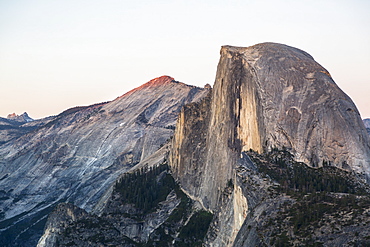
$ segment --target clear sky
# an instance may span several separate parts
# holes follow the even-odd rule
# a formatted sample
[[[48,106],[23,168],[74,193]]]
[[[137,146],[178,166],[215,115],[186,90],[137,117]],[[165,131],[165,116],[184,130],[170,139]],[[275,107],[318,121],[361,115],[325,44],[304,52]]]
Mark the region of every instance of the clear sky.
[[[0,116],[4,117],[13,112],[20,114],[26,111],[34,118],[56,115],[67,108],[112,100],[133,88],[161,75],[168,75],[184,83],[201,86],[207,83],[213,85],[220,51],[221,45],[248,46],[263,42],[275,42],[297,47],[309,53],[330,72],[339,87],[351,97],[359,109],[363,118],[370,118],[370,0],[328,0],[303,0],[298,1],[236,0],[223,1],[217,0],[174,0],[170,1],[160,0],[145,1],[109,0],[0,0]]]

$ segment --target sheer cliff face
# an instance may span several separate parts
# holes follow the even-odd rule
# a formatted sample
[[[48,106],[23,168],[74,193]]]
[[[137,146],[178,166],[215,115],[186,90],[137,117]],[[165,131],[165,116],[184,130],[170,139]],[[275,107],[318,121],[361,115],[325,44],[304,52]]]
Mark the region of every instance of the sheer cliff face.
[[[0,203],[0,220],[3,230],[7,228],[10,238],[22,241],[22,237],[27,238],[26,234],[22,233],[24,227],[34,224],[44,217],[57,202],[68,201],[88,211],[92,210],[108,188],[120,174],[127,171],[137,164],[151,155],[172,136],[178,114],[183,105],[198,100],[206,95],[208,90],[179,83],[170,77],[165,76],[154,79],[140,87],[131,91],[111,102],[84,107],[70,109],[53,118],[49,122],[17,139],[12,140],[2,145],[0,149],[0,192],[2,199]],[[3,233],[0,237],[0,243],[6,238],[7,234]]]
[[[335,166],[360,173],[364,173],[369,182],[370,166],[370,155],[369,138],[358,111],[351,99],[338,88],[328,72],[321,66],[308,54],[298,49],[284,45],[271,43],[263,43],[248,48],[226,46],[221,48],[221,55],[209,110],[210,120],[206,123],[208,132],[206,149],[208,154],[205,164],[219,164],[234,163],[233,152],[237,153],[251,149],[260,152],[266,151],[272,148],[287,148],[295,155],[296,159],[316,167],[322,166],[323,162],[329,162]],[[229,171],[220,164],[221,176],[230,177]]]
[[[335,166],[361,174],[370,182],[370,155],[369,138],[356,107],[349,97],[340,90],[327,71],[308,54],[298,49],[284,45],[271,43],[263,43],[248,48],[226,46],[222,47],[215,83],[211,96],[195,106],[184,108],[180,115],[173,140],[170,161],[175,176],[188,194],[202,203],[205,208],[214,211],[226,206],[220,199],[228,186],[229,181],[235,181],[233,171],[240,159],[241,152],[251,149],[260,153],[275,148],[286,148],[295,155],[295,159],[315,167],[322,166],[325,161]],[[235,204],[228,217],[233,217],[228,226],[223,226],[225,231],[228,227],[238,230],[238,218],[243,217],[243,208]],[[215,240],[216,245],[226,245],[234,239],[229,233],[229,239]],[[244,201],[243,195],[232,192],[233,196],[239,197],[236,201]]]
[[[290,149],[297,159],[313,166],[322,166],[323,161],[330,161],[332,165],[349,170],[369,174],[370,152],[368,138],[357,108],[348,96],[341,91],[335,83],[328,72],[321,66],[308,54],[298,49],[283,45],[270,43],[265,43],[246,48],[223,47],[221,51],[221,64],[227,65],[229,60],[241,59],[243,63],[241,70],[252,75],[239,83],[247,89],[241,92],[241,99],[240,109],[241,115],[239,123],[240,129],[248,129],[238,133],[244,150],[252,149],[260,152],[274,147]],[[253,126],[257,126],[259,140],[255,135],[256,131],[253,132]],[[229,81],[232,85],[236,82]],[[253,101],[250,105],[248,101]]]

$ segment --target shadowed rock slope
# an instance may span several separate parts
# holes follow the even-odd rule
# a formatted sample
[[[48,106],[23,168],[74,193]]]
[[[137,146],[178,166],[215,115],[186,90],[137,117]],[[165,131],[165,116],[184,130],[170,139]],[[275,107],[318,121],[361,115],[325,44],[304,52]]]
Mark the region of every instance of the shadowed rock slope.
[[[370,182],[370,156],[369,137],[355,105],[347,95],[340,90],[327,71],[305,52],[285,45],[272,43],[264,43],[245,48],[226,46],[222,47],[215,83],[211,96],[198,103],[194,103],[184,107],[180,114],[172,145],[170,164],[174,176],[188,195],[209,210],[215,213],[214,228],[209,231],[207,244],[215,246],[231,246],[246,217],[254,205],[240,183],[235,183],[237,175],[234,169],[244,163],[241,153],[251,149],[261,153],[276,149],[287,149],[294,156],[296,161],[303,162],[312,167],[322,167],[325,163],[352,172],[366,182]]]
[[[139,246],[201,246],[205,235],[212,219],[212,214],[196,207],[190,199],[183,193],[170,174],[167,163],[163,160],[160,164],[149,162],[149,165],[125,174],[118,179],[100,215],[85,213],[81,215],[81,209],[69,204],[59,205],[49,216],[43,236],[38,243],[38,247],[46,246],[50,247],[55,246],[120,246],[124,247]]]
[[[70,202],[90,212],[101,199],[106,191],[119,175],[125,172],[152,154],[172,136],[179,111],[183,105],[200,99],[205,96],[208,90],[176,82],[172,77],[164,76],[152,80],[141,86],[110,102],[84,107],[76,107],[65,111],[36,129],[25,134],[2,145],[0,149],[0,246],[35,246],[40,236],[48,214],[58,202]]]

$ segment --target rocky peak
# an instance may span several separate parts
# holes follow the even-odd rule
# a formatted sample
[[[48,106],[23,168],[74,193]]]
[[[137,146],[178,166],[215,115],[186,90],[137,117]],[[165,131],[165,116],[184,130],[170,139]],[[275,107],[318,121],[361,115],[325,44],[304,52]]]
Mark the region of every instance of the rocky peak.
[[[153,79],[139,87],[137,88],[143,88],[154,87],[166,85],[172,83],[177,83],[173,77],[168,76],[164,75]]]
[[[25,123],[30,122],[35,120],[31,118],[27,113],[27,112],[22,113],[24,114],[18,115],[16,113],[8,114],[7,119],[23,123]]]
[[[140,90],[147,89],[155,87],[158,87],[166,85],[173,83],[179,83],[172,77],[164,75],[153,79],[146,83],[126,93],[122,96],[121,97],[127,96],[135,92]]]
[[[150,86],[157,85],[161,85],[173,82],[175,81],[173,77],[168,76],[164,75],[165,76],[161,76],[153,79],[148,82],[149,83],[143,84],[146,85],[152,85]]]
[[[15,113],[11,113],[13,114],[8,114],[7,119],[13,119],[17,117],[18,115]]]
[[[1,174],[0,185],[0,192],[5,194],[0,201],[0,230],[0,246],[5,241],[10,241],[9,246],[16,246],[20,242],[27,242],[31,247],[36,245],[28,243],[34,241],[24,236],[34,230],[32,226],[47,214],[47,210],[52,209],[58,202],[67,201],[91,212],[118,176],[134,167],[141,161],[149,157],[168,141],[173,134],[178,113],[184,104],[200,100],[207,94],[208,90],[179,83],[172,83],[173,79],[169,77],[160,77],[149,82],[128,94],[110,102],[81,107],[75,107],[63,112],[41,127],[18,138],[10,140],[0,148],[0,170]],[[32,236],[41,236],[41,232],[33,232]],[[13,235],[12,239],[5,238]]]

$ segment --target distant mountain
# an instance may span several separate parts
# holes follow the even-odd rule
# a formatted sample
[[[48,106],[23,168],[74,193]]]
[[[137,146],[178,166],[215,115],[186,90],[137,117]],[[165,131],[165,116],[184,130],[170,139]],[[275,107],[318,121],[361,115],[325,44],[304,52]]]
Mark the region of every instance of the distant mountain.
[[[7,118],[7,119],[22,123],[25,123],[34,121],[35,120],[30,117],[29,116],[26,112],[22,113],[24,114],[18,115],[14,113],[8,115]]]
[[[9,115],[5,118],[0,117],[0,145],[4,144],[10,140],[18,138],[23,135],[27,133],[36,129],[52,119],[54,117],[49,117],[41,119],[33,120],[26,112],[20,115],[16,115],[15,113]]]

